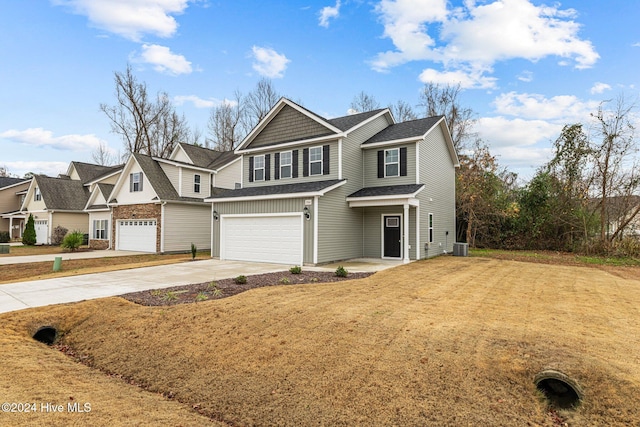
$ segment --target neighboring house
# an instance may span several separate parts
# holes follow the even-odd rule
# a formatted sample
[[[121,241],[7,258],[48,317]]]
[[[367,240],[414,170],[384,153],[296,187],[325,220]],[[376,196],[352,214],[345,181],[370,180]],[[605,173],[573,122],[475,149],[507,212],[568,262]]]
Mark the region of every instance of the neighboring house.
[[[626,197],[622,196],[611,197],[607,198],[608,207],[607,230],[607,234],[611,236],[616,233],[618,238],[629,237],[640,237],[640,196],[631,195]],[[622,227],[620,231],[617,230]]]
[[[115,167],[101,175],[84,184],[90,190],[90,196],[85,206],[84,211],[88,213],[89,235],[89,247],[93,249],[111,249],[111,227],[112,221],[111,214],[111,210],[107,203],[108,198],[112,191],[125,165],[121,165]]]
[[[224,259],[283,263],[291,265],[314,264],[360,257],[388,258],[409,261],[452,251],[455,232],[455,170],[459,163],[444,117],[439,116],[396,124],[388,108],[332,119],[325,119],[283,97],[234,151],[241,156],[242,179],[238,188],[214,195],[206,201],[212,202],[212,256]]]
[[[223,188],[234,188],[241,180],[241,165],[239,157],[232,152],[220,152],[183,143],[177,145],[168,159],[152,157],[138,153],[132,154],[104,202],[110,210],[111,223],[107,231],[100,222],[100,233],[104,229],[104,236],[111,240],[111,247],[115,249],[158,253],[190,251],[192,242],[199,249],[210,249],[211,213],[210,205],[203,200]],[[107,210],[103,210],[103,197],[110,188],[98,186],[99,193],[90,203],[94,210],[106,214]]]
[[[26,217],[20,210],[23,201],[30,184],[30,179],[26,179],[6,177],[0,177],[0,232],[10,232],[10,239],[21,239],[23,230],[26,223]]]
[[[53,231],[57,226],[65,227],[69,232],[78,231],[89,234],[89,215],[84,210],[90,195],[90,189],[85,184],[118,168],[77,162],[71,162],[66,174],[54,178],[43,175],[34,175],[26,194],[21,210],[27,218],[31,213],[34,217],[36,233],[36,244],[51,244]]]

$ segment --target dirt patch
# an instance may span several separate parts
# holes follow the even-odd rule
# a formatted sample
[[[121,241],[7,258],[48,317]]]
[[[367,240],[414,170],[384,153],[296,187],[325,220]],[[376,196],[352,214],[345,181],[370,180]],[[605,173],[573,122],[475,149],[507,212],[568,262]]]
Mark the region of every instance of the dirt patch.
[[[160,306],[199,302],[211,299],[218,299],[228,297],[253,289],[269,286],[295,285],[315,283],[327,283],[358,279],[370,276],[373,273],[349,273],[347,278],[336,276],[334,272],[324,272],[304,271],[299,274],[293,274],[287,271],[248,276],[245,284],[237,284],[233,278],[201,283],[125,294],[121,297],[138,304],[149,306]]]

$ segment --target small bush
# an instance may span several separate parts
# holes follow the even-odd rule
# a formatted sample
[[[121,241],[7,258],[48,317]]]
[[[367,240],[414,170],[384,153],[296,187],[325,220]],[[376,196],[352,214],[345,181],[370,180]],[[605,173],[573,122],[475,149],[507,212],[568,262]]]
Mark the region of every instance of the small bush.
[[[293,274],[301,274],[302,270],[303,269],[299,266],[294,266],[289,269],[289,272]]]
[[[199,292],[195,299],[197,303],[198,302],[208,300],[208,296],[203,292]]]
[[[9,243],[10,241],[10,233],[8,232],[0,232],[0,243]]]
[[[36,235],[34,219],[32,214],[30,214],[28,219],[26,225],[23,235],[22,242],[25,245],[35,245],[36,241]]]
[[[55,245],[59,245],[63,242],[64,238],[68,232],[68,229],[59,225],[53,229],[52,236],[52,244]]]
[[[279,283],[285,285],[289,285],[291,283],[289,279],[286,277],[282,277],[279,281]]]
[[[192,259],[193,261],[196,257],[197,253],[197,248],[195,244],[193,243],[191,243],[191,251]]]
[[[348,273],[348,272],[343,266],[340,266],[336,269],[335,274],[336,276],[341,277],[347,277]]]
[[[69,249],[72,252],[76,250],[82,245],[84,238],[84,234],[80,231],[73,231],[65,236],[62,242],[61,247],[65,249]]]
[[[246,276],[242,275],[239,275],[233,279],[236,284],[245,284],[247,283],[247,279]]]
[[[175,291],[168,291],[164,294],[163,299],[163,300],[168,301],[173,301],[177,300],[177,295]]]

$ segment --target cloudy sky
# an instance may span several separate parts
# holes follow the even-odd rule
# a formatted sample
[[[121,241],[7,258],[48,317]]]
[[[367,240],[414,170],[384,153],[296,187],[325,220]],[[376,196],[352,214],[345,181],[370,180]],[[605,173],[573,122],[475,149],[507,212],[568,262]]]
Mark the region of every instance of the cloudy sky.
[[[271,79],[277,91],[328,118],[345,115],[355,95],[364,90],[384,106],[402,100],[416,107],[424,82],[459,84],[464,88],[461,101],[476,112],[476,130],[502,164],[527,180],[549,158],[551,141],[556,139],[564,123],[586,122],[601,102],[623,94],[629,99],[637,99],[640,62],[640,10],[634,2],[578,0],[564,1],[490,0],[329,0],[325,1],[117,0],[32,0],[3,2],[0,17],[0,165],[20,176],[29,171],[54,175],[65,171],[70,160],[91,161],[91,153],[102,143],[117,153],[123,146],[99,108],[100,103],[115,104],[113,74],[131,64],[138,79],[146,83],[151,92],[164,91],[170,94],[179,112],[185,114],[191,126],[205,132],[210,108],[234,96],[235,90],[248,93],[263,76]]]

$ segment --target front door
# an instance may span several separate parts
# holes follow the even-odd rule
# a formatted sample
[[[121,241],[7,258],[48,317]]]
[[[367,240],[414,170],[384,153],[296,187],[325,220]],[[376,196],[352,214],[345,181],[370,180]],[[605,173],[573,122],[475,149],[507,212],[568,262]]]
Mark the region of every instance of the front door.
[[[401,251],[401,216],[397,215],[391,215],[387,216],[383,216],[383,257],[399,258],[402,256]]]

